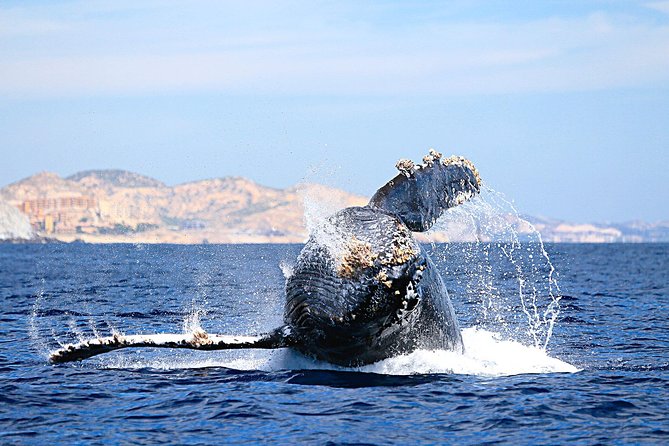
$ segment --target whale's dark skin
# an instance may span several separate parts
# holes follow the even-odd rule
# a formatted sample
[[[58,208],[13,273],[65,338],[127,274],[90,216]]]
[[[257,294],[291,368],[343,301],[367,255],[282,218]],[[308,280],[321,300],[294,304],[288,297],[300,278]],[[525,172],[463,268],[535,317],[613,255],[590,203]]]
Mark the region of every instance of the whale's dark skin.
[[[116,336],[94,339],[65,347],[51,354],[50,359],[54,363],[78,360],[120,348],[146,346],[205,350],[290,347],[306,355],[343,366],[358,366],[420,349],[464,350],[457,319],[442,279],[433,262],[413,237],[412,232],[427,231],[444,211],[469,199],[480,191],[480,180],[474,166],[463,158],[443,158],[433,150],[419,167],[404,159],[398,163],[399,175],[377,191],[367,206],[346,208],[331,216],[306,242],[286,283],[286,300],[283,326],[265,335],[240,337],[208,334],[202,331],[189,335]]]
[[[462,339],[454,311],[442,279],[432,261],[413,237],[410,230],[423,231],[429,229],[443,211],[472,196],[480,190],[476,172],[470,164],[453,160],[444,166],[438,158],[429,165],[399,175],[375,194],[368,206],[347,208],[328,219],[335,240],[316,234],[311,237],[301,252],[292,275],[287,280],[286,289],[285,324],[290,327],[295,349],[322,360],[346,366],[366,364],[419,349],[463,350]]]
[[[346,366],[366,364],[420,348],[462,350],[462,341],[456,318],[445,287],[433,263],[398,217],[386,211],[367,206],[342,210],[329,220],[352,241],[343,247],[342,259],[338,260],[319,241],[312,237],[306,244],[286,285],[285,323],[291,330],[295,349],[322,360]]]

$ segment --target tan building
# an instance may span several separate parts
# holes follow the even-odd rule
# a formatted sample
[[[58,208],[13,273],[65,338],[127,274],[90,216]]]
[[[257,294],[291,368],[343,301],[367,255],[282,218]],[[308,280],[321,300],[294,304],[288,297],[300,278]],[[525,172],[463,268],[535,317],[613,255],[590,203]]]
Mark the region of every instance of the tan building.
[[[77,232],[88,226],[99,217],[99,203],[96,198],[88,196],[67,196],[54,198],[43,197],[25,200],[17,207],[28,216],[34,231],[43,232],[48,234]]]

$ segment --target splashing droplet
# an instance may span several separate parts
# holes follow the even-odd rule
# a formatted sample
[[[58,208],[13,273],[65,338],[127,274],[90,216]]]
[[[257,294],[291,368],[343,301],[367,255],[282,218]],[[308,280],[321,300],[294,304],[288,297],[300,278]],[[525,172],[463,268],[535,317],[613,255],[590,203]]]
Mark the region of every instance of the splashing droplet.
[[[446,234],[448,239],[466,242],[454,244],[462,261],[458,263],[458,270],[446,272],[465,285],[464,289],[468,297],[476,296],[479,301],[479,315],[477,322],[480,326],[499,330],[511,339],[523,338],[536,347],[545,349],[549,343],[559,311],[560,290],[554,267],[546,250],[540,234],[534,225],[520,214],[510,201],[501,194],[485,184],[480,195],[464,205],[449,210],[437,223],[431,232]],[[515,293],[509,293],[509,283],[515,283]],[[519,315],[524,318],[524,324],[517,324]]]

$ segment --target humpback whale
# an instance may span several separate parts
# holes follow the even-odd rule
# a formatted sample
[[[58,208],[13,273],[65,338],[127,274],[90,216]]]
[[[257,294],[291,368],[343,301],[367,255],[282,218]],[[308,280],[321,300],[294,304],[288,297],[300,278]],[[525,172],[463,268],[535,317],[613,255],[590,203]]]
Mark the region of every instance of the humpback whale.
[[[313,231],[300,253],[292,272],[286,280],[285,292],[284,324],[269,333],[255,336],[241,336],[210,334],[200,329],[190,334],[115,335],[67,345],[51,353],[49,358],[52,363],[80,360],[114,350],[131,347],[156,347],[204,350],[292,348],[308,356],[342,366],[359,366],[420,349],[442,349],[462,352],[464,348],[456,316],[443,281],[435,265],[411,233],[427,231],[446,210],[470,199],[480,191],[481,181],[477,170],[470,161],[462,157],[445,157],[432,149],[419,165],[407,160],[400,160],[396,166],[400,173],[376,192],[366,206],[346,208],[332,215]]]

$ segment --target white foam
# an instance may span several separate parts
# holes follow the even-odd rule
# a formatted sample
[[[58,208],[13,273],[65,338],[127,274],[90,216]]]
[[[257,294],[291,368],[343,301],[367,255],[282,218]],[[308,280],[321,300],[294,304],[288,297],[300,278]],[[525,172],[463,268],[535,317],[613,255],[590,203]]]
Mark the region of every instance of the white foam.
[[[462,331],[465,348],[465,353],[461,354],[449,351],[430,351],[420,350],[407,355],[388,359],[362,368],[364,371],[400,375],[417,373],[421,374],[436,373],[446,373],[485,376],[501,376],[536,373],[576,372],[580,370],[568,363],[548,355],[545,350],[531,346],[526,346],[518,342],[510,340],[500,340],[497,334],[484,330],[469,328]]]
[[[541,348],[526,346],[516,341],[502,340],[493,332],[475,328],[467,328],[462,331],[465,348],[465,353],[461,354],[450,351],[433,351],[419,350],[409,354],[387,359],[373,364],[355,368],[346,368],[311,359],[290,350],[285,349],[274,351],[250,350],[245,351],[204,353],[198,352],[178,353],[162,351],[151,357],[144,359],[122,355],[102,358],[100,365],[106,368],[134,368],[183,369],[215,367],[225,367],[238,370],[278,371],[283,370],[329,370],[354,371],[394,375],[429,374],[445,373],[484,376],[490,377],[538,373],[572,373],[580,371],[576,367],[559,359],[551,357]]]

